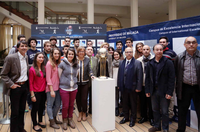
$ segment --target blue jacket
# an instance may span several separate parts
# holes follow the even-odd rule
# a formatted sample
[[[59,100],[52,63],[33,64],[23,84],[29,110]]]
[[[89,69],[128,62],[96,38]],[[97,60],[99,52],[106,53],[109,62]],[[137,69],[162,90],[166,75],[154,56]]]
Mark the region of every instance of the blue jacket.
[[[120,90],[121,91],[123,92],[125,88],[131,91],[138,89],[136,90],[142,90],[143,76],[143,70],[141,62],[132,58],[131,62],[128,67],[127,72],[125,86],[124,83],[124,74],[126,59],[124,59],[124,60],[120,62],[119,66],[118,75],[118,86]]]
[[[158,81],[157,79],[158,84],[157,84],[159,95],[163,97],[167,94],[171,96],[173,95],[174,88],[175,86],[175,69],[172,61],[167,58],[163,56],[162,58],[162,62],[161,60],[160,65],[157,70],[158,70]],[[155,82],[154,77],[154,63],[155,57],[147,63],[146,73],[145,84],[145,93],[150,93],[152,95],[155,89],[154,82]]]

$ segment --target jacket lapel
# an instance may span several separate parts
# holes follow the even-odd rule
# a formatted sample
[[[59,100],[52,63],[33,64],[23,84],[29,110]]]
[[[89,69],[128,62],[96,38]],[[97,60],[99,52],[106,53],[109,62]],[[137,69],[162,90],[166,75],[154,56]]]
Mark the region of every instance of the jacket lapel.
[[[16,58],[16,63],[19,74],[21,75],[21,68],[20,61],[18,53],[18,51],[15,56]]]

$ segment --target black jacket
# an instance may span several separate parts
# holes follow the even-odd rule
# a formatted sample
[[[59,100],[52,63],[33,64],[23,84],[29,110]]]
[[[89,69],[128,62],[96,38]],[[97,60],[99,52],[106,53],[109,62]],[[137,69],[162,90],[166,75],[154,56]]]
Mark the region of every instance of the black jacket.
[[[176,93],[179,100],[183,99],[182,98],[182,91],[183,75],[184,63],[186,55],[186,51],[183,52],[176,57],[174,62],[176,74]],[[198,50],[197,49],[194,55],[194,59],[196,68],[197,76],[197,82],[199,86],[199,90],[200,88],[200,51]]]
[[[165,97],[166,93],[167,94],[172,96],[173,94],[175,83],[175,71],[174,66],[172,61],[163,56],[159,66],[160,68],[156,70],[160,70],[158,72],[158,77],[157,84],[159,95]],[[152,95],[155,89],[154,82],[154,63],[155,57],[147,63],[146,71],[145,86],[145,93],[150,93],[152,97]]]

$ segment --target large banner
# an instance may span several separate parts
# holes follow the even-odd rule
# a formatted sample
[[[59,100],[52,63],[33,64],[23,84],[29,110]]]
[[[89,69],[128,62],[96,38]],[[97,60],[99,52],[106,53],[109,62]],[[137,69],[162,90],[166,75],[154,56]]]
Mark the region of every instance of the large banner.
[[[57,37],[57,47],[63,47],[65,43],[64,41],[65,37],[70,37],[71,39],[71,43],[70,47],[74,47],[73,40],[75,38],[79,38],[80,40],[80,46],[82,46],[86,47],[87,41],[90,40],[93,42],[93,46],[94,50],[97,50],[100,46],[102,43],[106,41],[107,34],[106,33],[107,28],[105,24],[47,24],[43,25],[41,24],[39,25],[32,25],[31,28],[31,36],[36,38],[38,43],[37,46],[37,50],[38,48],[41,52],[43,50],[43,46],[44,42],[49,40],[50,37],[53,36]]]
[[[169,38],[169,43],[168,47],[173,50],[178,54],[184,51],[185,50],[184,43],[185,38],[189,36],[194,36],[198,40],[196,41],[200,43],[200,16],[195,16],[197,17],[192,17],[188,18],[175,20],[152,24],[148,25],[129,28],[128,28],[117,30],[107,32],[107,39],[109,43],[109,44],[114,45],[114,48],[116,48],[116,41],[120,39],[123,43],[123,51],[126,47],[125,42],[126,38],[130,38],[129,37],[133,39],[133,47],[135,47],[136,43],[141,42],[151,47],[151,51],[153,51],[152,48],[157,42],[158,44],[158,40],[161,36],[165,36]],[[189,126],[193,128],[198,129],[197,114],[196,116],[195,109],[193,103],[193,101],[191,101],[191,105],[188,111],[187,124]],[[178,112],[177,106],[177,102],[175,99],[175,108],[176,120],[177,118],[177,110]],[[198,49],[200,49],[200,44],[198,44]],[[174,98],[176,98],[176,95],[174,95]]]

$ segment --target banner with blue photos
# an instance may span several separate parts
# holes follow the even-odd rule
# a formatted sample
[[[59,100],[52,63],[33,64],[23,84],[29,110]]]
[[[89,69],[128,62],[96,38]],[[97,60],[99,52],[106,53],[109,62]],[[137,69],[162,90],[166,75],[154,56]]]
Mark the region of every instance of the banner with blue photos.
[[[35,24],[31,26],[31,36],[37,39],[38,44],[37,45],[37,49],[41,51],[43,51],[43,45],[45,41],[49,41],[49,39],[52,35],[53,36],[57,37],[57,47],[61,48],[64,46],[65,42],[65,38],[68,37],[72,40],[71,41],[70,47],[74,47],[73,40],[75,38],[79,38],[80,40],[80,46],[82,46],[86,47],[87,41],[90,40],[93,42],[93,47],[95,51],[99,49],[99,48],[103,42],[106,42],[107,36],[106,32],[107,28],[105,24],[46,24],[42,25],[42,24],[37,25]]]
[[[115,50],[116,48],[116,41],[120,39],[123,43],[123,51],[126,47],[125,42],[126,38],[132,38],[133,40],[133,49],[137,43],[140,42],[144,43],[145,45],[149,45],[151,49],[152,54],[153,52],[152,48],[154,44],[158,43],[158,41],[161,36],[165,36],[168,37],[169,41],[168,47],[173,50],[178,54],[184,51],[185,49],[184,45],[184,40],[189,36],[193,36],[198,40],[196,41],[200,43],[200,16],[195,16],[197,17],[192,17],[170,21],[141,26],[111,31],[107,32],[107,39],[109,44],[114,45]],[[191,101],[191,105],[188,111],[187,120],[187,125],[193,128],[198,129],[198,124],[197,117],[195,111],[194,104],[193,106],[193,101]],[[176,116],[175,117],[176,121],[178,119],[177,116],[178,116],[177,111],[178,111],[177,107],[177,103],[176,98],[175,100],[175,107],[174,111]],[[197,49],[199,49],[200,51],[200,45],[199,43]],[[176,96],[174,93],[174,99]]]

